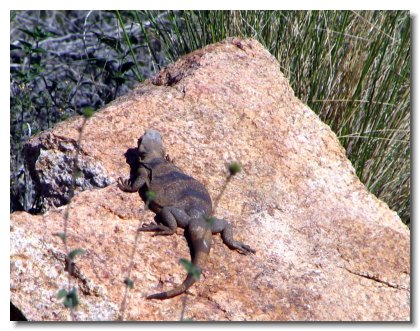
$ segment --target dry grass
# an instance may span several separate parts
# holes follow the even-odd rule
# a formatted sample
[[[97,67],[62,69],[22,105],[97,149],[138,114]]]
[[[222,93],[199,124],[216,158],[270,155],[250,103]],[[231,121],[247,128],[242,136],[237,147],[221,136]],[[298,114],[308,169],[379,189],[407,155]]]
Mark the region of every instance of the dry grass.
[[[311,107],[337,134],[355,168],[359,177],[371,192],[389,204],[391,208],[397,211],[405,224],[410,225],[410,17],[408,11],[198,11],[177,12],[168,11],[164,12],[130,12],[133,22],[140,25],[147,37],[152,62],[154,58],[152,41],[160,40],[168,59],[173,60],[186,53],[230,36],[252,37],[260,41],[278,59],[282,71],[288,77],[297,96]]]

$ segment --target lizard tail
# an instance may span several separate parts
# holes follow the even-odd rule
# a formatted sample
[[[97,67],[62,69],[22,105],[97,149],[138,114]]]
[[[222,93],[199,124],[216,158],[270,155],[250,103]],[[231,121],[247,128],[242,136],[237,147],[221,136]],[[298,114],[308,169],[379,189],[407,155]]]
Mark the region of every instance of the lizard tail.
[[[201,274],[210,251],[212,236],[211,228],[208,225],[206,220],[199,218],[191,221],[188,227],[188,234],[191,241],[192,248],[194,255],[192,263],[199,272]],[[174,297],[183,293],[197,281],[197,279],[193,273],[189,272],[188,275],[182,284],[172,290],[151,295],[146,298],[148,299],[166,299]]]
[[[195,278],[190,272],[182,284],[175,288],[169,291],[155,294],[147,296],[147,299],[159,299],[161,300],[171,298],[179,295],[183,293],[196,282]]]

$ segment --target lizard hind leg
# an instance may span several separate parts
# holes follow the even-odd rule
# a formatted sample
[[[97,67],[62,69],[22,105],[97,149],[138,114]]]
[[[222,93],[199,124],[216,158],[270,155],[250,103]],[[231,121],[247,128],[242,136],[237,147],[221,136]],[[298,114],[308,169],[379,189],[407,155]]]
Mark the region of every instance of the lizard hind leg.
[[[183,211],[173,207],[164,207],[159,214],[156,215],[155,219],[157,223],[145,224],[138,228],[138,231],[150,231],[155,232],[153,236],[158,236],[163,235],[165,236],[174,234],[178,226],[185,227],[188,223],[188,215]]]
[[[212,234],[220,233],[223,241],[230,249],[235,250],[242,254],[256,253],[256,250],[245,244],[241,242],[237,241],[233,239],[233,230],[231,224],[225,220],[221,219],[214,218],[212,226]]]

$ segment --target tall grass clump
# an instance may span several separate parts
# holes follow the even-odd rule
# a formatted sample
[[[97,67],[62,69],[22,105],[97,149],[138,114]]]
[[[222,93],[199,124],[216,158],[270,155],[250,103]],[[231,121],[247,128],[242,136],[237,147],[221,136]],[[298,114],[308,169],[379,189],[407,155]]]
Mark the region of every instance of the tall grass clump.
[[[309,105],[337,135],[361,180],[373,194],[388,203],[391,208],[397,211],[405,224],[410,225],[410,17],[408,11],[196,11],[133,11],[124,13],[126,25],[135,24],[141,27],[149,51],[150,59],[158,70],[164,63],[159,63],[155,45],[158,41],[160,54],[164,53],[167,61],[173,61],[182,55],[225,38],[235,36],[256,38],[279,60],[281,70],[289,80],[298,98]]]

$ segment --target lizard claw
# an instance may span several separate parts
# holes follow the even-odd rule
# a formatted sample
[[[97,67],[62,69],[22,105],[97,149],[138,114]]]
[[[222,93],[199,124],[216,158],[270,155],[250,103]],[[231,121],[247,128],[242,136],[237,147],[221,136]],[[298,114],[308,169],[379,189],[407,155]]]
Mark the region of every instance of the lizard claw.
[[[251,253],[255,254],[256,252],[257,251],[251,248],[251,247],[245,244],[239,243],[239,244],[236,248],[239,253],[242,254],[246,255]]]
[[[142,225],[138,227],[137,231],[154,231],[158,229],[158,224],[154,223],[143,223]]]
[[[117,181],[117,185],[121,190],[126,191],[129,187],[130,189],[130,185],[129,180],[125,180],[121,177],[119,177]]]
[[[145,223],[138,227],[137,231],[145,231],[156,232],[151,235],[153,236],[163,236],[175,234],[176,230],[172,229],[160,224],[154,223]]]
[[[161,230],[157,232],[156,232],[152,235],[153,237],[158,236],[166,236],[171,235],[175,233],[175,231],[169,230]]]

